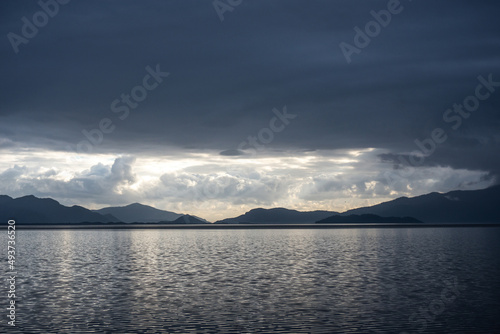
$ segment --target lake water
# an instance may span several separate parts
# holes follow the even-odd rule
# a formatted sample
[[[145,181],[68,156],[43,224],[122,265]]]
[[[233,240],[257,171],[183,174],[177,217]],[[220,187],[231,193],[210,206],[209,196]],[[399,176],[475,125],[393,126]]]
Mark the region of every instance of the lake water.
[[[500,333],[500,228],[385,228],[379,229],[292,230],[18,230],[17,235],[16,328],[6,328],[6,293],[2,293],[2,332],[39,333],[336,333]],[[1,234],[2,245],[6,245],[6,233]]]

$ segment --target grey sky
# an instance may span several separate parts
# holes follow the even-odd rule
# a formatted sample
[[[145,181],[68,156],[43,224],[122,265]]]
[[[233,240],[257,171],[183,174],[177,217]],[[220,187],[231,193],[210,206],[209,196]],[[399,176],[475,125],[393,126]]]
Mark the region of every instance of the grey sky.
[[[20,173],[14,185],[4,184],[1,193],[17,195],[27,192],[54,197],[66,203],[80,203],[96,206],[133,201],[152,202],[167,195],[161,191],[146,192],[137,184],[133,194],[122,197],[116,183],[132,184],[146,174],[137,172],[136,179],[122,173],[123,181],[112,181],[114,158],[123,166],[140,164],[141,158],[154,157],[168,161],[187,159],[198,160],[205,169],[191,172],[184,166],[174,172],[195,178],[190,181],[181,178],[167,203],[183,202],[174,209],[190,209],[188,202],[203,201],[184,194],[177,186],[192,184],[200,186],[226,176],[233,178],[222,185],[215,206],[236,205],[234,212],[256,205],[268,206],[278,204],[300,207],[306,198],[324,208],[330,204],[320,202],[340,194],[323,189],[337,189],[348,199],[351,185],[378,182],[379,193],[372,191],[365,195],[375,201],[399,195],[461,187],[484,186],[495,182],[499,172],[500,122],[500,94],[494,92],[455,130],[442,118],[446,110],[475,92],[479,75],[500,82],[500,5],[495,1],[400,1],[401,10],[348,64],[339,46],[342,41],[354,45],[355,25],[363,29],[366,23],[374,19],[369,11],[387,10],[388,1],[246,1],[224,13],[221,21],[211,1],[73,1],[59,6],[58,13],[15,53],[7,35],[11,32],[22,36],[23,16],[31,20],[41,8],[35,1],[4,1],[0,4],[2,71],[0,91],[0,151],[4,157],[0,172]],[[76,153],[68,148],[86,139],[82,131],[96,129],[103,118],[109,118],[115,127],[90,154],[80,154],[80,161],[100,163],[99,156],[108,157],[102,163],[105,188],[82,188],[81,192],[66,189],[84,174],[61,177],[24,175],[21,169],[40,164],[59,175],[71,167],[57,162]],[[392,189],[398,185],[383,185],[383,173],[401,167],[399,156],[406,157],[418,148],[414,141],[428,139],[435,128],[442,128],[448,137],[407,179],[410,188]],[[123,121],[111,109],[111,103],[142,83],[148,67],[154,68],[158,63],[161,71],[170,72]],[[275,107],[280,110],[285,106],[296,117],[256,154],[235,151],[242,141],[268,127]],[[352,172],[346,171],[335,182],[328,159],[347,151],[373,149],[361,155]],[[266,159],[304,158],[315,155],[315,164],[304,163],[296,170],[266,171]],[[249,181],[253,177],[226,171],[242,159],[260,161],[259,180],[263,189]],[[300,179],[307,176],[323,179],[329,186],[307,186],[307,180],[292,186],[281,178]],[[436,179],[438,169],[455,180],[445,187],[425,180]],[[156,172],[158,186],[174,182],[169,173]],[[39,156],[43,151],[63,154],[51,162]],[[361,178],[363,166],[370,166],[377,176]],[[239,195],[227,195],[232,181]],[[72,172],[88,174],[90,167],[82,163],[82,170]],[[291,196],[291,187],[300,187]]]

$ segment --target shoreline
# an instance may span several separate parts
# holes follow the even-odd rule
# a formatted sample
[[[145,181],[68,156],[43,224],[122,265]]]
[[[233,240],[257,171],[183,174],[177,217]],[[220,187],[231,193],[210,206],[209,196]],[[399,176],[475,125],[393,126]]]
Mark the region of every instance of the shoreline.
[[[42,225],[16,224],[17,230],[43,230],[66,229],[202,229],[206,230],[235,229],[335,229],[368,228],[438,228],[461,227],[500,227],[500,223],[453,223],[393,224],[388,223],[384,224],[374,224],[370,223],[362,224],[316,224],[311,224],[187,224],[179,225],[139,224],[76,224],[72,225],[68,224],[52,224]]]

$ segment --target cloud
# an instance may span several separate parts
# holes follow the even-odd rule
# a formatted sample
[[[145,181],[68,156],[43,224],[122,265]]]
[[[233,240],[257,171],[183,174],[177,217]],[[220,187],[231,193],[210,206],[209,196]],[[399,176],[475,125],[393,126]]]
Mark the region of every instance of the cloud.
[[[10,148],[14,146],[14,145],[13,141],[7,138],[0,138],[0,149]]]
[[[323,2],[305,6],[296,1],[285,1],[268,4],[249,3],[239,7],[221,24],[212,5],[202,6],[193,1],[156,3],[146,6],[130,1],[123,1],[120,15],[115,15],[113,7],[101,6],[97,16],[92,9],[100,3],[84,2],[62,7],[57,18],[15,56],[7,42],[1,45],[5,60],[5,83],[2,87],[1,130],[16,144],[62,150],[83,140],[82,130],[94,129],[103,117],[112,119],[117,129],[106,137],[95,153],[117,153],[139,154],[143,149],[159,154],[166,143],[184,149],[213,149],[232,154],[226,147],[234,147],[267,124],[272,108],[287,105],[291,113],[300,115],[292,125],[277,135],[271,146],[282,149],[333,149],[373,147],[398,151],[412,148],[414,138],[427,135],[428,124],[436,123],[449,105],[463,100],[475,86],[476,76],[491,73],[500,78],[498,31],[500,24],[494,14],[499,4],[487,2],[478,5],[463,1],[439,3],[431,13],[424,3],[404,3],[405,9],[350,65],[346,63],[337,44],[353,39],[355,27],[372,18],[368,12],[386,7],[386,1],[356,2]],[[111,111],[110,104],[123,93],[127,93],[143,79],[145,66],[157,64],[172,74],[122,121]],[[495,109],[500,97],[494,96],[481,107],[481,111],[467,122],[469,129],[481,126],[484,134],[498,133],[498,115]],[[20,18],[39,8],[9,4],[1,28],[6,32],[20,28]],[[180,20],[181,17],[197,17],[197,22]],[[469,25],[479,19],[482,25]]]
[[[128,157],[118,157],[111,166],[107,166],[100,163],[93,166],[89,169],[76,172],[71,178],[65,179],[61,172],[54,169],[47,170],[46,168],[29,168],[25,166],[15,166],[6,170],[0,174],[1,188],[0,192],[11,194],[14,196],[22,196],[28,194],[32,194],[44,197],[52,197],[76,203],[80,200],[86,202],[90,199],[97,202],[102,201],[111,203],[117,200],[122,200],[119,195],[121,187],[129,185],[133,183],[135,179],[131,166],[134,162],[134,158]]]
[[[219,173],[215,174],[211,173],[202,175],[186,173],[165,174],[160,177],[161,183],[158,187],[158,192],[162,197],[167,198],[171,201],[189,202],[222,201],[231,204],[246,204],[263,205],[267,206],[282,199],[287,196],[287,188],[289,181],[286,176],[276,175],[264,175],[247,169],[241,171],[237,175],[229,173]]]
[[[245,155],[245,152],[242,151],[237,149],[228,149],[230,150],[225,150],[220,152],[219,154],[223,156],[238,156]]]
[[[487,172],[445,167],[420,167],[409,173],[403,168],[405,175],[390,178],[393,182],[389,185],[387,177],[387,163],[380,161],[377,150],[363,151],[309,152],[307,159],[264,157],[237,161],[222,158],[219,164],[201,163],[197,159],[198,164],[190,167],[181,167],[155,176],[142,172],[138,175],[136,171],[153,170],[161,171],[167,164],[146,159],[127,156],[118,157],[108,163],[98,162],[87,168],[75,169],[71,174],[65,169],[45,168],[46,162],[40,161],[31,166],[14,165],[0,173],[0,193],[16,197],[31,194],[42,197],[52,197],[68,205],[78,204],[93,208],[111,205],[124,205],[134,202],[140,202],[167,210],[194,214],[213,220],[239,214],[256,207],[285,207],[303,210],[315,210],[319,209],[341,211],[356,207],[375,204],[401,196],[414,196],[433,191],[445,192],[456,189],[478,189],[490,186],[493,182]]]
[[[4,69],[0,92],[0,114],[1,190],[5,193],[23,195],[31,193],[91,205],[145,201],[184,210],[207,204],[206,211],[242,210],[255,205],[277,205],[308,208],[341,208],[404,194],[415,194],[457,187],[475,187],[499,180],[500,93],[495,91],[456,131],[450,131],[442,113],[474,92],[478,75],[491,75],[500,82],[499,2],[442,1],[431,8],[423,2],[405,2],[403,11],[347,65],[338,43],[353,41],[354,29],[372,19],[370,11],[386,8],[388,1],[321,1],[304,5],[302,1],[243,2],[221,22],[211,3],[201,4],[193,0],[148,3],[122,0],[118,16],[116,7],[97,1],[72,2],[62,7],[56,17],[15,54],[7,38],[0,45]],[[408,158],[416,148],[415,140],[425,140],[436,127],[445,128],[449,137],[413,174],[387,187],[384,174],[404,167],[398,158]],[[126,120],[112,110],[111,103],[142,83],[146,66],[156,66],[171,74],[136,107],[132,107]],[[273,141],[250,156],[237,147],[269,125],[274,109],[286,105],[290,114],[299,115],[282,131],[274,133]],[[115,127],[92,152],[75,158],[82,166],[61,159],[48,162],[42,156],[75,155],[75,146],[104,119],[110,119]],[[0,32],[20,32],[23,15],[28,17],[40,9],[36,2],[25,4],[13,1],[0,3]],[[149,168],[143,161],[156,161]],[[348,152],[364,151],[358,157]],[[122,156],[114,161],[102,158]],[[178,164],[189,157],[189,164]]]

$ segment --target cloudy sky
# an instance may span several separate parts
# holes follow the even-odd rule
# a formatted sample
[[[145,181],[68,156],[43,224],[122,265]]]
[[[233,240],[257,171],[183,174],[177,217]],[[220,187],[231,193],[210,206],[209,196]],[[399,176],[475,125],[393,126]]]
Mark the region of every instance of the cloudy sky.
[[[1,1],[0,6],[2,71],[0,93],[0,193],[16,197],[30,194],[53,198],[67,205],[79,204],[91,208],[139,202],[175,212],[188,212],[212,220],[237,215],[256,207],[284,207],[303,210],[324,209],[341,211],[404,196],[413,196],[435,191],[485,188],[500,181],[500,28],[498,1],[296,1],[205,0],[159,1],[69,1],[42,0],[43,6],[34,1]]]

